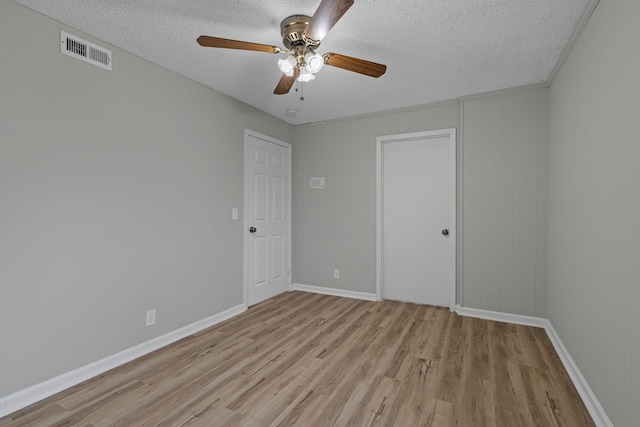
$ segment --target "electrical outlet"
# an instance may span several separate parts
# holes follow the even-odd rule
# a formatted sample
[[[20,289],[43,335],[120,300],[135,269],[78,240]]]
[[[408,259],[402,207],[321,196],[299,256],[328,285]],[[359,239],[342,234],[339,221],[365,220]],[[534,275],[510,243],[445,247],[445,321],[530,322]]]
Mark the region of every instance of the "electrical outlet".
[[[146,312],[146,326],[150,326],[155,324],[156,322],[156,309],[152,309],[147,311]]]
[[[334,275],[333,273],[334,279],[340,279],[340,270],[338,269],[334,269]]]

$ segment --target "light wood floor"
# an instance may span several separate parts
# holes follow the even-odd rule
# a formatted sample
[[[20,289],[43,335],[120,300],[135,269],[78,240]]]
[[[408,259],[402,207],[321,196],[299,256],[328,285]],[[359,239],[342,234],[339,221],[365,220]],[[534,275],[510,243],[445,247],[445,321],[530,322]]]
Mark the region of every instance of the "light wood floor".
[[[106,373],[0,420],[0,426],[275,426],[466,426],[587,426],[594,425],[543,329],[520,326],[457,316],[447,309],[388,301],[371,302],[292,291],[256,305],[243,314]]]

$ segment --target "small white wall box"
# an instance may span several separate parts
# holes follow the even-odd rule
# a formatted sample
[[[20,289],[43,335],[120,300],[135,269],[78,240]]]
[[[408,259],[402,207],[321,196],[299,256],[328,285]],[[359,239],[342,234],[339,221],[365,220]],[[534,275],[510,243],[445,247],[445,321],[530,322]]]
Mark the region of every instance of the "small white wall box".
[[[311,189],[318,190],[322,190],[326,189],[326,178],[324,177],[311,177],[310,179],[309,188]]]

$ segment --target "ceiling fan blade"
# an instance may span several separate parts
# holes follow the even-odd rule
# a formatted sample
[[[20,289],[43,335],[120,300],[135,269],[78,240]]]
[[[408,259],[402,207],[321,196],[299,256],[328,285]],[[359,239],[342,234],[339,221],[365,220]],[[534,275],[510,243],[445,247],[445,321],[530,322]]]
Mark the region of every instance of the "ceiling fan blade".
[[[325,37],[328,32],[348,10],[354,3],[354,0],[322,0],[305,31],[305,36],[309,39],[316,41],[320,41]]]
[[[382,64],[351,57],[344,55],[333,53],[325,53],[323,56],[326,64],[339,68],[340,68],[376,78],[381,76],[386,72],[387,66]]]
[[[245,50],[272,53],[276,54],[282,52],[282,49],[276,46],[234,40],[215,37],[202,35],[203,36],[198,37],[197,41],[201,46],[208,47]]]
[[[287,76],[283,74],[274,91],[274,94],[280,95],[283,94],[287,94],[290,90],[299,74],[299,69],[300,68],[296,67],[292,76]]]

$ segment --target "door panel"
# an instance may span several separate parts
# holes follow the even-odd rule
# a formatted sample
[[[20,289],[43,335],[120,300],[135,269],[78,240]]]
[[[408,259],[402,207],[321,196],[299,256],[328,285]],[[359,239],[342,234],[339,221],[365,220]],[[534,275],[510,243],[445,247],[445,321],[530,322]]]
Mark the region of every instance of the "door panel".
[[[272,205],[273,206],[272,217],[273,221],[285,221],[285,208],[284,204],[285,198],[284,194],[285,190],[285,181],[283,177],[279,176],[273,176],[272,181],[273,186],[272,193],[273,202]]]
[[[246,300],[251,305],[285,291],[289,288],[290,244],[290,145],[261,135],[248,131],[245,135],[245,183],[252,183],[245,186],[245,224],[246,228],[245,233],[245,266]],[[254,233],[249,231],[250,227],[255,227]]]
[[[253,286],[259,286],[265,284],[267,281],[267,238],[263,236],[254,238],[254,246],[253,250],[254,258],[254,275]]]
[[[255,181],[254,190],[254,208],[255,212],[253,220],[257,221],[267,221],[267,201],[266,199],[267,195],[268,175],[258,173],[254,173],[254,183]]]
[[[285,267],[285,263],[284,257],[285,253],[284,248],[284,236],[280,234],[281,235],[272,235],[272,251],[273,257],[272,280],[276,280],[280,279],[284,277]]]
[[[401,137],[384,141],[380,149],[382,158],[381,203],[382,228],[381,235],[381,279],[384,298],[417,303],[451,307],[456,303],[451,299],[455,292],[455,189],[455,153],[451,148],[452,141],[449,135],[442,136],[426,134],[422,136]],[[454,170],[452,174],[452,155]]]

